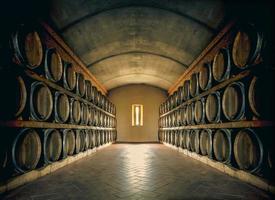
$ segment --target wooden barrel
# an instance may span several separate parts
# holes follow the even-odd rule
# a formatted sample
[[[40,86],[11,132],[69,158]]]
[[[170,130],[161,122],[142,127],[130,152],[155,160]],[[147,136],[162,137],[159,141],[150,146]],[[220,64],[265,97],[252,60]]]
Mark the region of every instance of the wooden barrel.
[[[81,106],[80,102],[75,99],[72,98],[70,104],[70,120],[72,124],[78,124],[80,122],[81,118]]]
[[[87,104],[83,103],[81,103],[81,124],[86,125],[88,124],[89,120],[89,109]]]
[[[220,49],[218,53],[215,55],[212,66],[212,73],[213,77],[217,82],[221,82],[229,78],[230,74],[231,67],[231,63],[230,59],[229,50],[227,49]]]
[[[181,114],[182,110],[180,109],[179,109],[175,111],[176,115],[176,126],[181,126],[182,124],[182,120],[181,116],[182,118]]]
[[[189,80],[185,80],[183,84],[183,100],[186,101],[189,99],[190,99],[190,81]]]
[[[83,152],[85,149],[86,141],[86,137],[85,130],[76,130],[75,133],[76,144],[75,145],[75,152],[76,154],[80,152]]]
[[[103,96],[101,92],[102,91],[98,91],[97,96],[97,106],[101,107],[102,103],[102,96]],[[113,113],[113,106],[111,106],[111,113]]]
[[[94,124],[95,126],[99,126],[99,111],[96,109],[94,109]]]
[[[245,94],[244,87],[243,83],[239,82],[235,82],[227,86],[223,94],[222,103],[222,107],[224,115],[228,120],[239,120],[244,116],[245,108]]]
[[[211,158],[212,158],[212,133],[211,129],[203,129],[202,131],[201,129],[200,136],[200,147],[201,155],[206,156],[206,155]]]
[[[92,149],[94,148],[94,130],[90,130],[92,129],[88,130],[89,140],[89,148]]]
[[[202,98],[200,99],[194,103],[194,117],[196,124],[201,124],[205,122],[205,107],[204,98]]]
[[[243,69],[249,66],[249,65],[253,65],[257,64],[261,62],[261,55],[263,48],[264,39],[263,37],[263,33],[257,31],[255,26],[253,25],[243,25],[239,31],[237,33],[234,39],[232,50],[232,56],[233,62],[235,66],[241,69]]]
[[[183,135],[183,147],[184,149],[188,149],[189,151],[190,147],[190,130],[184,130]]]
[[[181,126],[186,125],[186,110],[187,106],[185,106],[180,109],[181,119],[181,125],[183,125]]]
[[[172,122],[171,126],[174,127],[176,126],[176,112],[172,112],[174,113],[171,113],[172,117]]]
[[[43,48],[41,40],[39,33],[35,30],[32,30],[23,25],[17,29],[18,30],[13,33],[12,32],[11,40],[11,44],[13,51],[13,62],[20,65],[23,65],[31,69],[33,69],[41,65],[43,58]]]
[[[190,138],[190,148],[192,152],[195,152],[199,154],[200,152],[200,131],[196,129],[192,129],[194,130],[191,130],[189,138]]]
[[[185,113],[186,119],[186,124],[189,125],[194,124],[194,105],[192,102],[190,105],[189,103],[186,107],[186,115]]]
[[[93,107],[89,107],[89,125],[93,126],[94,124],[95,126],[95,109]]]
[[[75,134],[73,130],[69,129],[64,129],[63,132],[63,157],[66,157],[68,155],[73,155],[75,151],[75,142],[76,142],[75,138]]]
[[[72,64],[67,62],[64,62],[63,65],[64,68],[63,73],[63,84],[64,88],[70,91],[74,90],[76,86],[76,73],[74,69]]]
[[[59,131],[55,129],[48,129],[44,130],[44,140],[43,145],[44,159],[46,163],[51,163],[56,161],[60,158],[62,150],[62,139],[61,135]]]
[[[0,88],[1,92],[5,95],[5,98],[0,98],[0,118],[4,120],[10,120],[15,118],[21,115],[25,108],[27,99],[27,92],[25,84],[25,82],[22,77],[17,75],[12,71],[1,71],[0,76]]]
[[[96,106],[97,104],[97,99],[98,91],[96,87],[94,86],[92,86],[92,101]],[[110,104],[109,106],[109,113],[110,111]]]
[[[180,86],[178,89],[178,105],[180,105],[183,101],[183,86]]]
[[[53,49],[47,49],[45,53],[44,66],[45,73],[45,77],[51,81],[56,82],[57,82],[60,80],[61,80],[63,73],[63,63],[61,57],[57,52],[56,49],[52,48]]]
[[[206,63],[200,68],[199,75],[199,85],[201,89],[201,90],[205,91],[211,88],[212,84],[212,76],[211,65],[210,63]]]
[[[51,92],[47,85],[41,82],[35,82],[31,84],[30,103],[31,113],[31,117],[36,120],[43,121],[48,120],[51,115],[53,108],[53,100]]]
[[[234,153],[235,159],[237,164],[240,169],[245,170],[252,172],[256,172],[260,170],[263,162],[263,152],[264,152],[262,143],[256,132],[249,128],[245,128],[247,129],[243,129],[238,132],[234,141]]]
[[[33,129],[26,128],[26,129],[21,130],[14,140],[12,148],[12,160],[16,171],[23,173],[27,171],[35,169],[40,159],[42,146],[40,138],[37,132]]]
[[[219,129],[215,132],[213,140],[213,149],[216,160],[217,160],[224,163],[230,163],[231,161],[232,148],[231,137],[231,132],[227,129]]]
[[[199,93],[199,80],[198,73],[194,73],[191,75],[190,82],[190,86],[189,84],[190,90],[189,88],[190,92],[190,95],[193,97],[197,96]]]
[[[77,95],[81,96],[79,97],[84,97],[86,90],[85,80],[83,74],[79,73],[77,73],[76,76],[76,91]]]
[[[86,90],[86,95],[85,95],[87,100],[90,101],[92,100],[92,85],[91,81],[87,80],[85,80]]]
[[[220,113],[221,109],[220,100],[220,94],[219,92],[216,92],[209,94],[207,97],[205,105],[205,109],[207,120],[212,123],[215,122],[219,122],[220,120]]]
[[[54,105],[55,115],[55,121],[61,123],[66,123],[70,115],[70,104],[69,99],[67,95],[61,92],[56,92],[55,95],[55,101]]]
[[[269,90],[272,91],[273,87],[273,86],[267,83],[268,81],[272,79],[267,78],[267,77],[266,73],[265,76],[254,76],[251,80],[249,84],[248,95],[248,101],[250,109],[254,115],[258,118],[270,119],[272,116],[274,108],[273,110],[270,105],[273,105],[274,99],[274,95],[271,95],[267,98],[263,98],[264,94],[265,96],[266,89],[270,86]]]
[[[90,135],[88,128],[87,130],[83,130],[84,138],[85,138],[84,143],[84,149],[85,151],[89,149],[90,147],[90,138],[89,133]]]
[[[174,101],[174,108],[178,106],[179,104],[178,105],[179,101],[178,91],[175,91],[173,95]]]

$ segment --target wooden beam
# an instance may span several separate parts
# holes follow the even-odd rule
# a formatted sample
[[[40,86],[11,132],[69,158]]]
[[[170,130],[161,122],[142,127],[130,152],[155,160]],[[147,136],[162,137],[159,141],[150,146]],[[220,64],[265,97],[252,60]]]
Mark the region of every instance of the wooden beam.
[[[88,69],[87,67],[79,57],[75,55],[71,49],[63,40],[49,25],[44,22],[41,22],[42,26],[55,42],[63,49],[78,66],[81,71],[84,75],[85,76],[91,79],[95,86],[105,95],[107,94],[107,90],[96,78]]]
[[[230,31],[235,24],[235,21],[232,21],[226,25],[211,42],[203,51],[192,63],[178,79],[169,89],[168,91],[169,95],[173,94],[173,92],[177,90],[178,87],[182,85],[185,80],[188,79],[195,70],[198,69],[199,65],[207,60],[206,57],[215,53],[216,53],[217,50],[226,43],[227,43],[227,39],[224,39],[225,37],[230,35]]]
[[[65,124],[53,123],[49,122],[31,121],[15,120],[11,120],[13,121],[0,121],[0,126],[2,127],[21,128],[45,128],[49,129],[51,128],[56,129],[54,128],[63,129],[84,129],[101,130],[115,130],[115,128],[96,127],[94,126],[83,125]]]
[[[272,127],[274,126],[274,122],[270,121],[253,120],[251,121],[243,121],[229,122],[219,123],[209,124],[191,125],[177,127],[161,128],[159,129],[162,130],[175,130],[194,129],[212,129],[231,128],[245,128],[268,127]]]

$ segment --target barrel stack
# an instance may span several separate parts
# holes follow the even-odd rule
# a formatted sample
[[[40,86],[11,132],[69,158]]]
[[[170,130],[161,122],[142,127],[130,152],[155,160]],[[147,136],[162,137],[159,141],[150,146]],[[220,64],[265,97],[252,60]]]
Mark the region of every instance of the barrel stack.
[[[160,105],[160,142],[168,143],[174,145],[168,138],[171,130],[175,130],[178,146],[180,148],[188,150],[238,169],[246,171],[255,175],[269,179],[275,180],[271,174],[274,174],[274,154],[271,153],[274,145],[274,137],[272,131],[274,116],[273,108],[274,90],[272,82],[274,71],[269,65],[270,62],[264,53],[265,44],[268,42],[260,28],[252,24],[247,24],[239,26],[236,24],[226,31],[221,40],[213,45],[210,50],[200,57],[199,61],[195,61],[183,76],[180,83],[169,93],[171,94],[165,102]],[[173,114],[177,112],[177,123],[176,127],[173,122]],[[178,97],[178,105],[173,101],[175,93]]]
[[[4,63],[9,63],[1,67],[0,80],[0,86],[5,95],[0,101],[0,116],[1,124],[0,128],[4,136],[4,140],[1,140],[0,171],[0,179],[7,179],[13,176],[24,173],[74,155],[105,144],[116,141],[116,128],[115,107],[99,89],[94,80],[90,78],[76,62],[59,46],[42,26],[36,26],[20,25],[7,39],[9,43],[0,48],[5,48],[7,52],[11,52]]]

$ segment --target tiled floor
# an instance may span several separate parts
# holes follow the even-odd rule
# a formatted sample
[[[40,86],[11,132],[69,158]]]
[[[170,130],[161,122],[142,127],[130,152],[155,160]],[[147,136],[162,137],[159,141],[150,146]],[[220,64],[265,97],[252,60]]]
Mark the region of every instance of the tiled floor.
[[[266,193],[256,188],[226,175],[200,162],[186,156],[160,144],[115,144],[98,152],[93,156],[81,160],[77,162],[59,170],[54,173],[19,188],[6,195],[3,199],[11,199],[52,200],[67,199],[84,200],[90,200],[94,199],[99,200],[126,199],[124,200],[141,199],[173,200],[190,199],[247,199],[251,200],[256,199],[272,199]]]

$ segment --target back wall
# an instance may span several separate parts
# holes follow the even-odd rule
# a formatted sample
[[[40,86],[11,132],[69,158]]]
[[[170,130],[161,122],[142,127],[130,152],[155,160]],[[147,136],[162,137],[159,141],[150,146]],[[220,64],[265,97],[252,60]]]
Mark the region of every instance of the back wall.
[[[116,107],[117,127],[117,141],[122,142],[151,142],[158,141],[158,129],[159,109],[159,105],[167,99],[166,91],[160,89],[152,86],[139,84],[137,85],[129,85],[113,89],[109,91],[108,96],[110,100],[114,103]],[[143,104],[143,126],[136,127],[132,125],[132,104]]]

